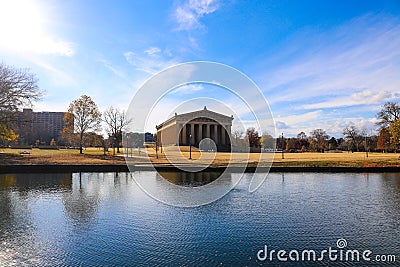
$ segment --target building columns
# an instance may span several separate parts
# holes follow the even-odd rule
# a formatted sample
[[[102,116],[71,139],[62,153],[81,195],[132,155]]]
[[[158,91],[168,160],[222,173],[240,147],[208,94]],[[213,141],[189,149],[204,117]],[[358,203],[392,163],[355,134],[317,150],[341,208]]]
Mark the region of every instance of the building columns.
[[[228,140],[227,139],[228,142],[226,143],[231,144],[231,125],[227,125],[227,129],[225,130],[227,130],[227,134]]]
[[[203,124],[199,124],[198,130],[199,132],[198,136],[199,140],[198,139],[199,142],[199,144],[202,139],[203,139],[202,134]]]
[[[179,125],[178,132],[179,134],[178,145],[180,145],[184,142],[183,135],[183,129],[184,125],[180,124]]]
[[[222,145],[226,145],[226,133],[225,126],[223,125],[221,125],[221,143]]]
[[[192,136],[191,140],[188,141],[191,143],[192,146],[195,142],[194,137],[195,139],[194,129],[194,125],[196,124],[190,123],[191,129],[191,136]]]
[[[214,127],[214,139],[216,140],[214,140],[217,145],[218,143],[218,124],[215,124]]]
[[[181,141],[182,146],[183,145],[185,145],[187,140],[186,133],[186,126],[188,125],[184,124],[182,128],[181,126],[182,143]]]
[[[198,123],[200,124],[192,123],[188,123],[186,124],[180,124],[178,125],[180,133],[179,135],[178,144],[183,145],[189,145],[190,141],[189,135],[192,134],[191,145],[198,145],[202,139],[207,138],[213,139],[216,145],[229,145],[231,141],[231,125],[222,125],[211,123]],[[212,125],[214,129],[212,131],[211,127]]]

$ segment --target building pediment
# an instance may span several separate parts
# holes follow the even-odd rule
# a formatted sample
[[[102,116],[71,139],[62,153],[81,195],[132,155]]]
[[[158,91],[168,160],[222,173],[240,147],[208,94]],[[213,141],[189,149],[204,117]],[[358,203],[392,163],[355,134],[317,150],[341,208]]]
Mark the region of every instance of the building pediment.
[[[226,116],[226,115],[215,112],[205,109],[197,111],[182,114],[176,115],[176,120],[179,122],[187,122],[193,120],[200,119],[210,119],[219,122],[228,123],[232,121],[234,117],[230,116]]]
[[[205,106],[204,109],[186,113],[180,114],[175,113],[175,116],[156,126],[157,129],[172,123],[188,123],[189,121],[193,121],[193,120],[206,122],[207,120],[212,121],[214,121],[223,124],[231,124],[233,119],[233,116],[228,116],[223,114],[208,110]]]

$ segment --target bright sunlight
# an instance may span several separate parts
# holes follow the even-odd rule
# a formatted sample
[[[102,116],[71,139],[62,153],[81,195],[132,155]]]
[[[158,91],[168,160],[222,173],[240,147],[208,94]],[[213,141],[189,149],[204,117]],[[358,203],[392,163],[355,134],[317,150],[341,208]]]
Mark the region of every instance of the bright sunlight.
[[[45,30],[45,14],[41,13],[39,4],[31,0],[2,0],[0,6],[0,46],[1,46],[7,49],[22,52],[31,52],[41,54],[58,54],[67,56],[71,56],[73,52],[71,43],[65,42],[57,39],[49,35]]]

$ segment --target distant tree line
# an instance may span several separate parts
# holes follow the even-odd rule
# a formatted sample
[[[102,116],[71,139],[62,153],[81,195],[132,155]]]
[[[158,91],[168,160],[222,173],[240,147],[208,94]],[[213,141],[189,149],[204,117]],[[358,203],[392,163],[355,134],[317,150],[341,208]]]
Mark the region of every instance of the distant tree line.
[[[248,146],[256,148],[261,148],[265,150],[272,149],[283,150],[289,152],[303,152],[308,151],[323,152],[329,150],[338,150],[356,152],[374,151],[387,152],[391,152],[399,150],[400,146],[400,103],[388,102],[383,105],[381,109],[377,114],[379,130],[378,135],[368,134],[367,129],[360,129],[352,124],[347,126],[342,130],[343,137],[337,138],[329,136],[324,129],[316,129],[307,134],[303,131],[298,133],[296,137],[285,137],[281,136],[275,138],[267,134],[260,136],[254,128],[248,128],[245,132],[238,130],[233,131],[232,136],[232,145],[238,147],[243,147]]]
[[[364,146],[365,136],[354,126],[350,126],[343,129],[344,138],[339,138],[331,137],[322,129],[316,129],[311,131],[308,136],[305,132],[301,132],[295,137],[285,137],[281,136],[275,138],[268,134],[259,136],[257,131],[252,128],[247,129],[245,133],[237,131],[232,134],[232,145],[238,147],[244,147],[248,146],[265,150],[283,150],[289,152],[305,152],[309,151],[318,152],[324,152],[328,150],[332,150],[361,151],[365,151],[366,147]],[[371,149],[376,150],[376,142],[377,136],[367,136],[368,148]]]

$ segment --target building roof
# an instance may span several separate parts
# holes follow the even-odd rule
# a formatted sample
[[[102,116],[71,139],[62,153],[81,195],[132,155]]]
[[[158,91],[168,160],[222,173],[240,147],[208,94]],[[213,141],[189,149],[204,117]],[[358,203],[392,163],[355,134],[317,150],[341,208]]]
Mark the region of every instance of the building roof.
[[[179,114],[175,113],[175,115],[158,125],[156,125],[156,128],[159,129],[166,125],[167,125],[174,121],[181,121],[185,123],[193,119],[199,118],[203,117],[216,120],[216,121],[225,120],[229,120],[230,123],[233,119],[233,115],[229,116],[209,110],[204,105],[204,109],[199,110],[186,113]]]

